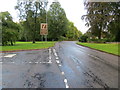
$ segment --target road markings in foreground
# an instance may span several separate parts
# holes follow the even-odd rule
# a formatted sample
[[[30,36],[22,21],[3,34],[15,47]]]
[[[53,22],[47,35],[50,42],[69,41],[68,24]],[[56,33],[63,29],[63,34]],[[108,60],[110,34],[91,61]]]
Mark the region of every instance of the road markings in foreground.
[[[64,79],[64,81],[66,88],[69,88],[68,84],[67,79]]]
[[[17,54],[9,54],[4,56],[5,57],[12,58],[12,57],[16,55]]]

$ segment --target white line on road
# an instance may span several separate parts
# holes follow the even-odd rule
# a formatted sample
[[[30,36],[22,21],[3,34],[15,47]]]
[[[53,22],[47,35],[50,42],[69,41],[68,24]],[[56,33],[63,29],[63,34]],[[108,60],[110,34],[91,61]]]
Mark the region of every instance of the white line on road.
[[[58,56],[55,49],[53,49],[54,55],[57,57]]]
[[[49,49],[49,53],[51,53],[51,49]]]
[[[66,88],[69,88],[68,84],[67,79],[64,79],[64,81]]]
[[[11,58],[17,54],[7,54],[9,55],[5,55],[4,57],[8,57]]]
[[[37,63],[39,62],[34,62]]]
[[[55,61],[58,63],[60,63],[60,61],[58,60]]]
[[[50,54],[49,57],[50,61],[52,59]]]
[[[56,59],[59,59],[57,56]]]
[[[52,63],[52,59],[51,61],[52,58],[51,53],[51,49],[49,49],[49,62],[46,63]]]
[[[63,72],[60,73],[63,75],[65,75],[65,73]]]
[[[52,61],[50,59],[48,63],[52,63]]]
[[[62,66],[60,63],[59,66]]]

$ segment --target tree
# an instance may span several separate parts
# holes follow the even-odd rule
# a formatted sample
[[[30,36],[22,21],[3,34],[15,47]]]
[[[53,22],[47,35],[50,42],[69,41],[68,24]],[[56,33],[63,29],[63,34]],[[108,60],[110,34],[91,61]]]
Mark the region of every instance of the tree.
[[[18,38],[18,33],[20,29],[18,24],[14,23],[12,19],[12,17],[9,12],[0,12],[0,14],[2,17],[2,45],[9,45],[7,44],[13,45],[13,44]]]
[[[70,22],[68,22],[68,29],[66,35],[66,37],[70,40],[78,40],[78,39],[82,34],[74,25],[74,23]]]
[[[30,41],[32,38],[33,43],[35,43],[35,40],[39,37],[40,37],[39,33],[40,34],[39,30],[40,32],[40,22],[44,22],[45,14],[46,10],[45,12],[45,8],[44,6],[48,3],[46,2],[41,2],[41,0],[36,0],[38,1],[34,0],[31,0],[33,1],[29,0],[28,1],[24,0],[22,1],[18,0],[17,4],[18,5],[14,8],[19,11],[19,16],[21,21],[25,23],[23,23],[24,29],[24,30],[28,30],[23,32],[26,32],[25,36],[26,40],[28,38]],[[30,35],[31,37],[28,36]],[[41,17],[42,16],[44,17]]]
[[[48,27],[49,33],[48,37],[50,40],[54,40],[52,39],[57,40],[61,37],[59,36],[65,36],[65,34],[67,31],[67,25],[68,19],[67,21],[66,15],[64,10],[61,6],[59,2],[55,2],[51,4],[50,7],[50,8],[48,12]]]
[[[82,19],[85,19],[86,23],[87,21],[86,26],[90,27],[89,29],[89,33],[90,32],[93,34],[91,35],[98,36],[99,39],[101,39],[102,33],[107,32],[112,34],[112,30],[113,31],[116,29],[114,28],[115,29],[111,28],[114,27],[112,26],[113,24],[115,28],[116,27],[117,29],[119,25],[120,27],[120,24],[118,24],[118,20],[119,12],[118,8],[120,4],[120,3],[114,2],[115,3],[111,2],[105,2],[107,3],[103,2],[85,2],[85,6],[87,10],[87,15],[82,16]],[[114,22],[114,24],[111,23]],[[118,30],[119,29],[115,30],[118,31]],[[117,27],[115,26],[117,25]]]

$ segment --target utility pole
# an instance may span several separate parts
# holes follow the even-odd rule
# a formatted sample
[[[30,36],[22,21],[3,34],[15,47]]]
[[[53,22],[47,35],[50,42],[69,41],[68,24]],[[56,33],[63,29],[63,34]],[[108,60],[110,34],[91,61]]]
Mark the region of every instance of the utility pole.
[[[46,25],[48,23],[47,20],[47,8],[48,0],[46,0],[45,4],[46,10]],[[45,35],[45,41],[47,41],[47,35]],[[48,30],[48,27],[47,28]]]

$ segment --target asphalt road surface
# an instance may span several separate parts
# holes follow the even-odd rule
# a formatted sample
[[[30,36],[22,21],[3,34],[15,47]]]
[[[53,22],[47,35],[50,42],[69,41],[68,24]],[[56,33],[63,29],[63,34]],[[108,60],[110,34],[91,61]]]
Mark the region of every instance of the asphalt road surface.
[[[60,42],[56,43],[55,47],[50,48],[48,49],[32,51],[10,52],[12,53],[3,53],[0,58],[0,67],[2,68],[0,71],[2,72],[0,75],[3,78],[0,78],[1,82],[2,81],[0,84],[2,89],[3,88],[118,88],[118,70],[116,65],[115,67],[115,63],[117,65],[118,58],[119,57],[108,54],[97,51],[81,46],[77,45],[76,42],[68,41],[62,41],[64,42]],[[109,63],[106,63],[110,61],[114,61]]]

